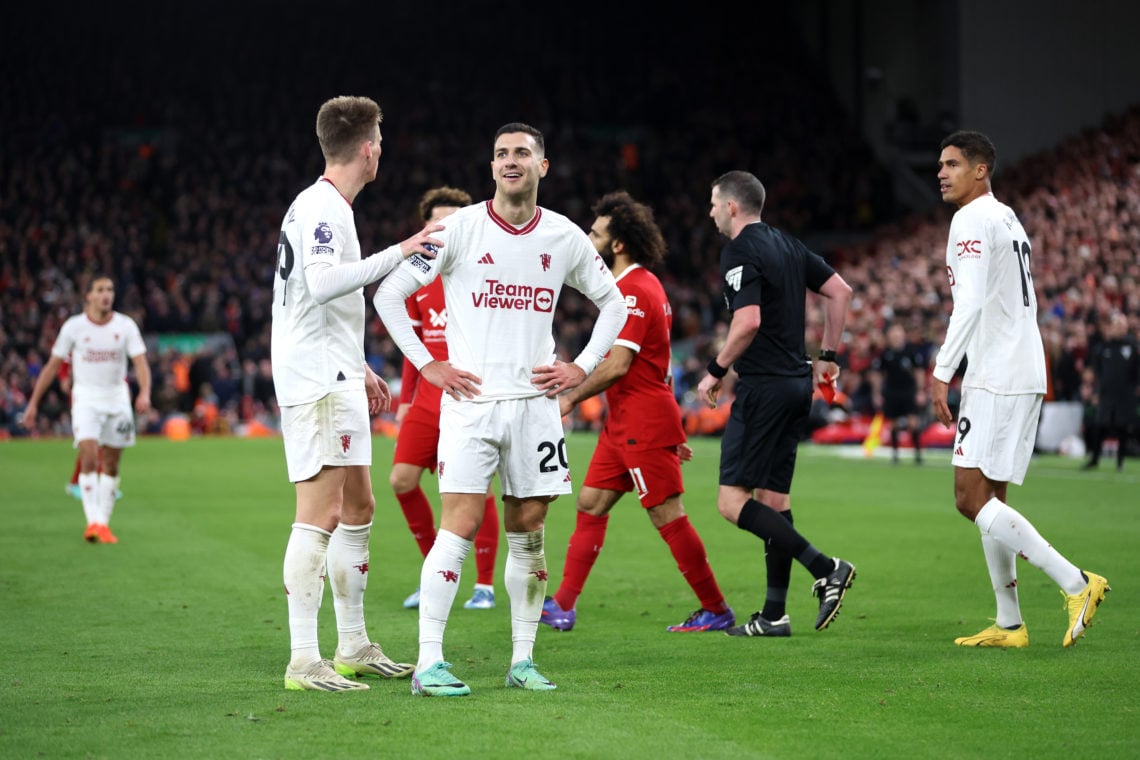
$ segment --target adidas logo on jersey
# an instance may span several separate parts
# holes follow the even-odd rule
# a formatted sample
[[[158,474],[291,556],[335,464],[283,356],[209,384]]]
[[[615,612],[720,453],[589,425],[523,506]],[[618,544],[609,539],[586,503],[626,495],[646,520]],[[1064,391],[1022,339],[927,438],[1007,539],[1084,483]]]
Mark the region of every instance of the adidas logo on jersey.
[[[738,292],[740,289],[742,281],[742,266],[738,266],[728,271],[725,275],[725,282],[734,291]]]
[[[954,454],[956,456],[964,456],[963,448],[960,446],[955,449]]]
[[[483,264],[495,264],[490,252],[488,252],[478,260],[478,263]]]

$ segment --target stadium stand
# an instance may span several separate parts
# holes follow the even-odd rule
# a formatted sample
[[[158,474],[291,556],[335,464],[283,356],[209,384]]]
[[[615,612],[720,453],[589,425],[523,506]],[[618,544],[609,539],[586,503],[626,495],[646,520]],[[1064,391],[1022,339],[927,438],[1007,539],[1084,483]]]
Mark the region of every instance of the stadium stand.
[[[118,308],[138,320],[152,346],[155,410],[142,428],[158,434],[171,416],[187,417],[196,433],[272,429],[276,418],[268,354],[270,284],[283,205],[320,172],[320,157],[312,151],[310,115],[324,98],[351,90],[376,97],[385,111],[380,180],[357,200],[356,214],[362,244],[374,249],[407,236],[414,227],[414,202],[425,188],[444,183],[488,193],[486,139],[504,121],[523,119],[545,130],[552,169],[539,202],[586,225],[591,202],[605,192],[623,187],[655,208],[671,252],[661,275],[673,302],[677,398],[696,415],[692,389],[722,333],[717,262],[721,242],[707,216],[709,182],[727,168],[749,168],[766,181],[773,201],[764,218],[795,233],[857,232],[867,241],[823,250],[856,290],[855,308],[843,350],[845,400],[852,415],[874,413],[862,379],[888,325],[898,319],[920,328],[932,346],[939,345],[950,306],[941,260],[949,208],[898,219],[890,182],[794,34],[770,35],[763,46],[726,47],[717,61],[685,56],[682,35],[716,38],[730,21],[707,20],[668,25],[669,33],[628,40],[622,60],[578,53],[569,67],[563,57],[591,32],[591,16],[571,13],[506,81],[486,81],[479,45],[458,38],[487,4],[459,4],[427,52],[412,38],[377,49],[369,29],[353,30],[340,45],[361,55],[330,56],[317,45],[282,44],[276,32],[312,25],[304,5],[284,7],[254,3],[228,6],[224,23],[200,24],[202,8],[128,6],[119,45],[83,32],[92,19],[81,11],[57,19],[48,55],[35,55],[36,38],[4,31],[5,57],[24,60],[25,75],[8,77],[0,109],[0,168],[0,430],[9,435],[70,434],[63,389],[45,399],[38,431],[23,430],[19,414],[62,320],[79,309],[78,278],[96,269],[114,275]],[[1085,356],[1109,310],[1123,309],[1140,333],[1140,111],[1133,110],[998,173],[995,188],[1019,213],[1031,236],[1055,399],[1080,399]],[[570,355],[592,314],[583,300],[568,292],[559,305],[563,351]],[[398,381],[399,355],[378,320],[373,320],[367,340],[368,359],[391,382]],[[617,4],[610,24],[639,24],[636,4]],[[717,432],[706,416],[691,420],[693,432]],[[809,326],[809,344],[818,339],[820,323]],[[384,21],[402,23],[395,8]],[[747,81],[721,75],[746,71]]]

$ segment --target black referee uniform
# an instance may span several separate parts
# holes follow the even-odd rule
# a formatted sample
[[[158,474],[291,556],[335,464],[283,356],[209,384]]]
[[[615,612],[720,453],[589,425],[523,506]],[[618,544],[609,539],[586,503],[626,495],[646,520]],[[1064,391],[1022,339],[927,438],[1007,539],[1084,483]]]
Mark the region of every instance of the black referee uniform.
[[[721,252],[721,270],[726,306],[731,311],[758,305],[761,313],[760,328],[749,346],[733,366],[737,373],[736,396],[722,440],[719,484],[790,493],[798,444],[805,437],[813,390],[811,364],[805,349],[805,291],[817,292],[836,271],[797,239],[760,221],[746,226]]]

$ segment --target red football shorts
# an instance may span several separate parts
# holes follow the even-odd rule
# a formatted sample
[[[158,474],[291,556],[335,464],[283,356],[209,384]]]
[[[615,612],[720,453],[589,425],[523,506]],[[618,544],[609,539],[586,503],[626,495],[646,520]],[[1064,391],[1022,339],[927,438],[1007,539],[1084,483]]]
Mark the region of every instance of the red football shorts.
[[[437,455],[439,435],[439,422],[438,411],[435,412],[413,404],[401,424],[395,447],[393,464],[407,464],[425,468],[434,472],[437,465]]]
[[[594,488],[624,492],[636,492],[643,508],[659,506],[672,496],[684,492],[680,458],[675,447],[632,450],[614,444],[608,436],[601,434],[590,462],[583,485]]]

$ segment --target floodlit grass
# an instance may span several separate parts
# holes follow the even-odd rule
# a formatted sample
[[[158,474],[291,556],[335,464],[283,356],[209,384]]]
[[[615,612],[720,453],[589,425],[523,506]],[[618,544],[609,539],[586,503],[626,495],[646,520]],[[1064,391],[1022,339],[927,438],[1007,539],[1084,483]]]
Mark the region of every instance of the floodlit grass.
[[[1060,646],[1066,619],[1055,584],[1028,563],[1019,563],[1022,606],[1033,646],[1021,651],[960,650],[951,639],[987,626],[994,606],[976,529],[953,510],[948,451],[931,451],[924,467],[804,446],[792,495],[797,526],[819,549],[854,561],[859,574],[840,616],[827,632],[812,631],[816,608],[807,572],[796,566],[789,608],[794,636],[785,640],[731,639],[720,634],[668,634],[697,604],[665,547],[631,495],[614,509],[604,550],[579,603],[579,625],[569,634],[540,627],[535,660],[560,688],[551,694],[503,689],[510,653],[509,605],[500,580],[506,541],[500,547],[496,610],[462,610],[475,578],[473,559],[467,562],[444,651],[474,695],[461,699],[413,699],[406,681],[374,681],[370,692],[339,694],[285,692],[281,686],[289,641],[280,567],[294,507],[279,440],[195,439],[183,443],[147,438],[123,456],[123,492],[112,522],[120,545],[87,545],[81,507],[62,490],[74,460],[69,441],[0,443],[0,611],[0,663],[0,756],[146,758],[506,757],[527,754],[567,758],[1132,757],[1140,755],[1140,609],[1130,571],[1140,542],[1140,463],[1081,474],[1078,461],[1036,458],[1024,487],[1011,487],[1010,499],[1055,546],[1077,563],[1108,576],[1114,587],[1089,635],[1069,651]],[[377,501],[367,605],[369,631],[394,657],[415,661],[418,617],[400,602],[417,585],[421,559],[386,481],[392,441],[376,438],[374,477]],[[761,542],[721,520],[714,506],[719,441],[700,438],[687,469],[686,506],[729,601],[742,619],[762,605],[764,576]],[[546,531],[551,593],[556,588],[574,518],[573,496],[554,503]],[[569,442],[577,487],[594,438],[580,433]],[[322,652],[329,657],[336,640],[329,593],[321,621]],[[434,500],[434,478],[424,482]]]

